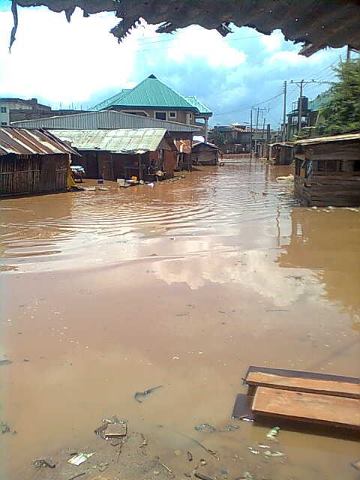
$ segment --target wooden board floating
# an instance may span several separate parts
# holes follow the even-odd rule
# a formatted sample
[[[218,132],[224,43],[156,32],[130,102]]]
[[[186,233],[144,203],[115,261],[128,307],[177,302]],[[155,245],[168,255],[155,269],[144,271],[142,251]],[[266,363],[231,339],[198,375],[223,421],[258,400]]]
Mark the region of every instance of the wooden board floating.
[[[248,386],[248,404],[255,419],[259,417],[270,417],[293,421],[299,421],[311,424],[316,424],[360,430],[360,378],[340,376],[313,372],[298,371],[250,366],[244,381]],[[234,406],[233,417],[240,418],[239,414],[243,409],[243,401],[240,409],[238,396]]]
[[[348,398],[343,397],[286,390],[282,390],[278,388],[258,387],[255,394],[252,409],[255,414],[270,415],[276,417],[281,417],[286,419],[335,425],[334,426],[360,429],[360,399]]]
[[[246,378],[246,384],[253,386],[267,386],[272,388],[276,388],[322,394],[341,396],[360,399],[360,384],[357,384],[333,380],[296,377],[285,377],[280,375],[260,372],[249,372]]]

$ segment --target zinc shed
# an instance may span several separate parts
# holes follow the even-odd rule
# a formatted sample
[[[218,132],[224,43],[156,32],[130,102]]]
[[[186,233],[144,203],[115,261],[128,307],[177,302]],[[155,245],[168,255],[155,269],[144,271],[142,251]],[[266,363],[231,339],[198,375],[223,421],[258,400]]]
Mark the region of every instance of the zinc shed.
[[[310,206],[360,206],[360,201],[360,132],[301,140],[295,142],[295,194],[300,200],[302,204]]]
[[[34,194],[66,191],[71,182],[70,167],[71,155],[79,155],[71,147],[50,133],[43,130],[36,129],[30,130],[21,128],[4,127],[0,129],[0,196]]]

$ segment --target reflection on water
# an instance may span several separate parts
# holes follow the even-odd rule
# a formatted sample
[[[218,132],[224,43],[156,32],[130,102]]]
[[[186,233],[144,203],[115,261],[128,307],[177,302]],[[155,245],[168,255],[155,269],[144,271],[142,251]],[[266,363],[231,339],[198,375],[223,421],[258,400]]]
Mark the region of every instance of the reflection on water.
[[[127,417],[133,427],[154,436],[158,424],[164,425],[164,434],[156,433],[163,458],[178,447],[176,432],[194,435],[194,423],[227,424],[234,397],[241,389],[241,378],[250,364],[359,375],[359,347],[358,340],[360,265],[360,213],[355,209],[302,209],[294,202],[291,184],[276,181],[276,177],[289,174],[289,167],[266,166],[256,161],[193,172],[180,181],[123,189],[107,181],[108,191],[92,191],[5,200],[0,202],[0,258],[2,263],[1,352],[14,362],[0,370],[5,417],[19,433],[10,440],[0,437],[0,448],[7,449],[8,480],[31,478],[26,470],[32,458],[53,452],[72,441],[88,444],[95,420],[115,413]],[[260,478],[299,479],[355,478],[348,466],[356,455],[355,443],[283,431],[282,446],[291,460],[288,464],[265,464]],[[213,436],[211,446],[232,462],[235,454],[245,459],[246,470],[253,471],[258,463],[246,446],[265,439],[262,427],[242,424],[229,440]],[[160,384],[165,388],[141,409],[133,400],[133,391]]]

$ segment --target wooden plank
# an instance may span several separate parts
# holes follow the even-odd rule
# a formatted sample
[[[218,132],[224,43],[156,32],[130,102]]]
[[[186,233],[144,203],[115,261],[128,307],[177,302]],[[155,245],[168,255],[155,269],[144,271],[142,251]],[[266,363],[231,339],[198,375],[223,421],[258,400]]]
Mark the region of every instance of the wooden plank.
[[[269,416],[275,416],[279,418],[308,422],[312,422],[350,428],[360,430],[360,399],[347,398],[336,396],[300,392],[262,387],[258,387],[255,394],[252,409],[253,413]]]
[[[267,367],[250,367],[246,376],[245,381],[248,385],[253,387],[260,386],[265,386],[289,390],[309,392],[318,392],[324,394],[342,396],[352,398],[360,398],[360,379],[352,377],[347,377],[325,374],[309,372],[266,368]]]

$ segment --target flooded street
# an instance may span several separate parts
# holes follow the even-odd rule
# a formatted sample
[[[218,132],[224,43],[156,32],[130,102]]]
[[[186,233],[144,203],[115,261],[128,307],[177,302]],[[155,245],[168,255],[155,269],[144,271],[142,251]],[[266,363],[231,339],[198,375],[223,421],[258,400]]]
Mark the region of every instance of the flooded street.
[[[220,469],[227,470],[229,479],[235,479],[248,470],[257,479],[289,480],[356,479],[359,474],[350,464],[359,457],[359,444],[352,440],[281,430],[278,447],[287,457],[266,459],[250,452],[248,447],[266,441],[267,428],[238,420],[236,432],[198,433],[193,426],[206,422],[222,429],[229,423],[236,393],[247,392],[241,381],[249,365],[314,371],[360,377],[360,212],[356,209],[315,209],[298,207],[289,183],[275,181],[277,176],[290,174],[289,167],[277,167],[246,161],[240,164],[203,168],[176,182],[119,189],[114,182],[105,182],[108,191],[90,191],[4,200],[0,201],[1,229],[0,257],[1,319],[0,355],[13,363],[0,366],[1,400],[0,421],[6,421],[18,434],[0,435],[2,480],[46,479],[46,472],[36,472],[30,464],[34,458],[53,455],[59,449],[91,444],[98,421],[115,414],[128,420],[130,430],[145,433],[152,447],[181,479],[185,470],[174,450],[197,452],[188,436],[205,443],[219,454],[217,477],[222,479]],[[134,400],[134,393],[158,385],[164,386],[141,404]]]

